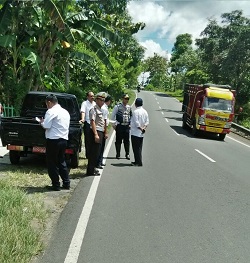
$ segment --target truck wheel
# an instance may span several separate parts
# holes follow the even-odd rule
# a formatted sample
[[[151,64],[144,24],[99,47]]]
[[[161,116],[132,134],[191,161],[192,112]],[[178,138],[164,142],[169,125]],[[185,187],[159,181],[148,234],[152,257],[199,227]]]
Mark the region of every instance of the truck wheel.
[[[224,141],[224,140],[226,136],[226,134],[219,134],[219,140]]]
[[[192,129],[192,134],[193,136],[197,136],[198,132],[196,126],[196,121],[194,121]]]
[[[186,123],[187,119],[187,117],[185,113],[184,112],[182,119],[182,127],[183,129],[187,129],[188,127]]]
[[[10,150],[9,153],[9,157],[11,164],[14,164],[15,165],[19,163],[20,159],[20,153],[17,151]]]
[[[77,168],[79,165],[79,149],[76,153],[71,156],[70,167],[73,168]]]

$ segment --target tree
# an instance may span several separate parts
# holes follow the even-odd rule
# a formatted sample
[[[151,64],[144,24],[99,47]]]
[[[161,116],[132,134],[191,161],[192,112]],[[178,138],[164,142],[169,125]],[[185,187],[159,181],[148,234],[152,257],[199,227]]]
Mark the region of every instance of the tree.
[[[37,90],[44,89],[44,83],[50,83],[50,81],[44,80],[45,76],[50,77],[57,64],[67,65],[67,61],[74,59],[79,63],[83,64],[86,59],[98,60],[112,69],[112,65],[109,60],[105,41],[108,41],[119,44],[122,40],[114,32],[106,27],[107,23],[95,17],[93,13],[89,11],[77,8],[77,2],[70,0],[60,1],[44,0],[42,1],[16,1],[12,3],[8,1],[3,1],[3,5],[0,11],[0,44],[2,52],[6,51],[6,71],[12,72],[12,85],[21,92],[19,99],[11,97],[11,93],[9,93],[10,102],[14,104],[20,104],[20,98],[29,90],[33,89]],[[81,53],[74,51],[74,46],[77,41],[82,41],[89,52]],[[1,79],[2,86],[6,86],[5,83],[9,81],[8,77]]]
[[[166,88],[166,83],[168,80],[167,78],[168,74],[167,67],[168,69],[168,64],[167,59],[155,53],[153,57],[150,57],[144,61],[144,71],[148,71],[150,72],[150,76],[149,77],[150,81],[149,84],[152,84],[155,88],[164,89]]]
[[[216,20],[210,20],[208,25],[201,34],[202,38],[196,40],[196,43],[199,49],[203,63],[207,66],[207,72],[213,82],[220,84],[229,84],[237,90],[237,98],[236,102],[243,103],[250,99],[250,85],[248,75],[250,68],[250,48],[249,44],[250,36],[250,21],[248,18],[244,17],[242,11],[236,10],[230,13],[225,13],[221,15],[222,20],[220,26]]]

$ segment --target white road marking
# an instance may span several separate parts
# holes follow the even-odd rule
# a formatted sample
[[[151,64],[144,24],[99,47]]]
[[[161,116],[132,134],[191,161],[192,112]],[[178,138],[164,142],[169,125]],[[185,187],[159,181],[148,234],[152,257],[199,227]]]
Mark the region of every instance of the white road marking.
[[[163,116],[164,114],[164,112],[160,112],[162,113]]]
[[[173,129],[172,129],[174,133],[178,136],[180,136],[180,134],[179,134]]]
[[[166,122],[168,122],[170,121],[166,118],[165,117]]]
[[[203,156],[212,162],[216,162],[216,161],[206,155],[197,149],[194,150],[196,151]]]
[[[161,106],[159,106],[159,109],[161,109]]]
[[[159,104],[158,100],[157,103],[158,104]]]
[[[102,171],[100,169],[100,176],[95,176],[90,189],[85,203],[80,216],[73,236],[66,256],[64,263],[77,263],[82,244],[87,226],[94,202],[94,201],[99,183],[102,175]],[[113,141],[115,135],[115,131],[114,130],[106,148],[104,152],[104,160],[107,156]]]
[[[237,142],[245,146],[250,148],[250,145],[248,145],[237,140],[229,136],[225,137],[228,138]]]

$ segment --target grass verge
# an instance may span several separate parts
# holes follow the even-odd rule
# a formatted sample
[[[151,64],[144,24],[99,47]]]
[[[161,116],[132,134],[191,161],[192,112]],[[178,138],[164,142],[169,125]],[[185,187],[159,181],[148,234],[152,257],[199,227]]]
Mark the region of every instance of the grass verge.
[[[44,229],[45,221],[47,214],[40,195],[32,196],[28,196],[24,191],[12,186],[7,180],[0,180],[0,234],[1,238],[0,255],[0,261],[3,263],[9,263],[13,262],[26,263],[30,260],[33,255],[39,253],[43,246],[41,240],[41,231]]]
[[[0,253],[0,263],[26,263],[30,262],[45,249],[50,237],[51,229],[53,226],[52,220],[56,221],[67,202],[76,185],[85,172],[86,162],[81,152],[80,157],[80,163],[79,168],[70,171],[72,189],[69,191],[52,192],[47,190],[45,186],[50,185],[50,180],[48,176],[45,163],[37,156],[30,157],[21,159],[20,165],[16,166],[13,165],[1,166],[0,173],[0,234],[1,238]]]

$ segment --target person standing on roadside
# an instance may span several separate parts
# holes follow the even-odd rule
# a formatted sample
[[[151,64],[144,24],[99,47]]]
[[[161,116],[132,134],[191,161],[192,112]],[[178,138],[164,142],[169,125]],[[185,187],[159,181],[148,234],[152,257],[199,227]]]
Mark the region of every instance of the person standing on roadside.
[[[80,111],[81,111],[81,118],[80,122],[84,124],[83,129],[84,135],[85,153],[86,158],[88,159],[89,155],[90,143],[90,125],[89,112],[92,107],[95,106],[94,95],[95,94],[91,91],[90,91],[86,93],[87,99],[87,100],[82,103]]]
[[[100,153],[101,145],[101,144],[106,133],[106,128],[104,119],[102,109],[101,109],[104,104],[106,93],[104,92],[99,92],[96,96],[96,105],[91,108],[89,113],[90,125],[90,144],[87,168],[87,172],[86,175],[89,176],[96,175],[100,175],[99,171],[96,168],[97,160]]]
[[[45,129],[46,145],[46,157],[48,169],[48,174],[51,180],[52,184],[51,190],[60,191],[60,186],[59,175],[63,182],[62,188],[66,189],[70,189],[70,182],[68,170],[65,160],[65,150],[67,146],[68,136],[69,132],[70,118],[68,111],[61,107],[58,103],[57,97],[53,94],[47,96],[45,100],[48,110],[46,111],[45,118],[40,120],[41,126]]]
[[[128,94],[124,94],[122,98],[122,102],[115,106],[113,110],[111,119],[116,122],[113,126],[116,132],[116,140],[115,144],[116,150],[116,158],[120,160],[120,153],[122,141],[123,141],[125,150],[125,155],[126,159],[130,160],[129,150],[130,146],[130,142],[129,138],[130,134],[130,121],[132,114],[132,110],[130,105],[128,105],[129,100],[129,96]]]
[[[134,160],[136,160],[130,164],[133,166],[141,166],[143,165],[142,160],[142,155],[143,139],[145,131],[149,123],[149,119],[147,111],[142,107],[143,103],[143,101],[141,98],[137,98],[135,102],[135,106],[136,108],[133,113],[133,115],[131,119],[131,139],[132,147],[134,155]]]
[[[107,93],[105,100],[105,102],[101,109],[102,109],[103,115],[104,120],[106,128],[106,135],[105,133],[102,141],[100,153],[97,162],[97,168],[102,169],[104,168],[101,166],[105,166],[105,164],[103,162],[103,155],[105,147],[106,141],[107,137],[108,139],[107,128],[109,124],[109,112],[108,108],[111,102],[111,96],[108,94]]]

